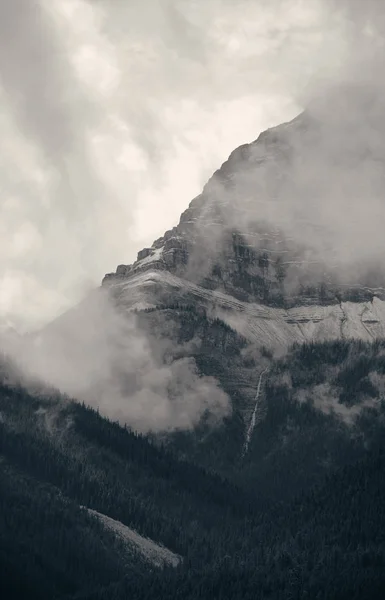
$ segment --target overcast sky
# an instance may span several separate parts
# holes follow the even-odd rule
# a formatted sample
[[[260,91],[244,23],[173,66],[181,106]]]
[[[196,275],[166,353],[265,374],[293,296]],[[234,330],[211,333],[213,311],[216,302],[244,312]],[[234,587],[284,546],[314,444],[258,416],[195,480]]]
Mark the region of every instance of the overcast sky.
[[[306,91],[315,81],[339,69],[347,57],[347,19],[327,0],[118,0],[0,0],[0,320],[12,322],[18,329],[34,329],[78,301],[90,287],[97,286],[106,272],[114,271],[118,263],[132,263],[138,251],[176,223],[182,211],[234,148],[257,137],[261,130],[292,118],[301,110]]]

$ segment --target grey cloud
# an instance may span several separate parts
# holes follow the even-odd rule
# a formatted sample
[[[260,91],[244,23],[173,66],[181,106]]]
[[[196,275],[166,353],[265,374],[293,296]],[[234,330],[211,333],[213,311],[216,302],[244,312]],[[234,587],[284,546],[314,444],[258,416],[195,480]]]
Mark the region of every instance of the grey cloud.
[[[51,192],[52,208],[64,218],[74,220],[84,217],[86,202],[84,198],[87,194],[95,199],[104,192],[87,159],[84,136],[96,115],[92,115],[93,107],[86,99],[72,72],[68,59],[49,26],[49,21],[39,1],[17,0],[10,2],[3,0],[0,4],[0,80],[17,125],[30,141],[37,143],[54,177],[55,183]],[[52,215],[47,212],[40,215],[42,228],[46,229]],[[85,185],[84,174],[88,181]]]
[[[67,106],[72,94],[76,93],[76,86],[71,86],[74,82],[66,60],[62,57],[59,46],[48,29],[44,13],[38,0],[16,0],[9,2],[2,0],[0,4],[0,69],[2,85],[10,96],[10,100],[28,134],[32,137],[36,136],[41,141],[49,159],[54,162],[72,149],[78,134],[76,124]],[[69,84],[64,86],[65,81]]]
[[[184,350],[172,361],[166,360],[171,343],[152,338],[137,326],[134,315],[119,313],[104,290],[98,290],[91,293],[86,300],[29,340],[11,338],[7,346],[8,351],[17,361],[26,377],[26,385],[35,378],[54,386],[64,393],[99,409],[109,417],[143,432],[192,429],[205,416],[213,425],[231,413],[231,405],[228,397],[215,378],[199,375],[194,359],[183,356]],[[173,355],[178,355],[178,346],[172,345]]]
[[[302,389],[297,393],[296,397],[299,402],[311,402],[314,408],[327,415],[333,415],[349,426],[353,426],[358,417],[367,409],[379,409],[379,401],[372,398],[366,398],[359,404],[348,406],[340,403],[335,389],[328,384],[320,384],[312,388],[310,392],[306,392]]]
[[[98,284],[105,272],[112,270],[117,263],[131,261],[136,251],[169,228],[208,176],[232,148],[299,109],[293,99],[307,79],[309,72],[328,62],[319,39],[319,31],[329,31],[330,61],[339,53],[338,22],[324,16],[319,3],[298,2],[294,8],[290,2],[261,3],[244,0],[238,3],[211,0],[203,4],[191,1],[139,2],[67,0],[0,0],[0,72],[3,125],[0,132],[8,145],[0,159],[1,194],[18,202],[17,210],[0,209],[0,220],[8,233],[2,244],[8,248],[24,221],[36,231],[35,242],[16,256],[9,256],[0,265],[3,282],[19,279],[21,289],[35,290],[34,311],[14,309],[24,300],[8,287],[7,297],[14,298],[2,310],[25,327],[48,319],[65,305],[76,301],[85,280]],[[39,313],[38,289],[46,299]]]
[[[382,59],[376,52],[365,52],[355,62],[352,55],[359,56],[355,50],[345,65],[334,76],[315,83],[308,91],[306,112],[291,123],[282,126],[262,137],[258,143],[246,149],[235,152],[219,174],[210,181],[205,191],[207,203],[202,216],[201,229],[217,207],[223,206],[220,216],[229,229],[237,229],[243,233],[254,233],[256,224],[266,222],[268,229],[281,229],[284,235],[305,247],[302,254],[303,260],[316,261],[333,268],[338,279],[352,283],[365,283],[368,271],[383,285],[385,272],[382,265],[385,246],[383,231],[385,220],[384,186],[385,136],[385,104],[384,85],[380,76]],[[200,247],[192,262],[201,264],[200,258],[214,246],[219,246],[223,235],[223,227],[209,241],[210,247]]]

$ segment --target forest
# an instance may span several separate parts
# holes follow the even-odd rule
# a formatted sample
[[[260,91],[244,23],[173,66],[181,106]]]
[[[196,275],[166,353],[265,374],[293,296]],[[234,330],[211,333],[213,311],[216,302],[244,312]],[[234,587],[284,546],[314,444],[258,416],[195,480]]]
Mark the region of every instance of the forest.
[[[236,411],[227,424],[204,441],[199,431],[168,437],[146,437],[107,419],[89,407],[48,389],[33,391],[5,376],[10,365],[3,364],[0,397],[0,557],[1,591],[4,598],[75,600],[154,599],[280,599],[375,600],[385,597],[385,470],[383,377],[385,373],[385,343],[339,342],[294,346],[284,358],[270,359],[270,369],[264,392],[263,416],[256,427],[248,455],[243,459],[230,432],[240,418]],[[180,566],[158,568],[128,546],[83,507],[91,508],[120,522],[182,556]],[[330,411],[320,404],[319,392],[326,384],[335,401]],[[216,464],[216,456],[230,443],[232,451]]]

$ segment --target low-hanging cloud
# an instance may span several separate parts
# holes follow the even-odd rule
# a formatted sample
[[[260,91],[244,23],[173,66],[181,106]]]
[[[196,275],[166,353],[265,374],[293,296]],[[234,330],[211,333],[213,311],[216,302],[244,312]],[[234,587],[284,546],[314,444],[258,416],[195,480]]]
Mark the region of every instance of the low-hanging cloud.
[[[380,402],[377,398],[363,398],[360,403],[354,404],[349,406],[340,402],[339,397],[338,390],[329,384],[324,383],[312,387],[310,391],[299,390],[295,396],[297,401],[301,403],[310,403],[312,407],[324,414],[333,416],[341,421],[350,427],[354,426],[359,416],[365,413],[367,409],[378,411],[380,408]]]
[[[23,384],[34,388],[36,379],[100,410],[102,414],[142,432],[152,432],[193,429],[202,419],[214,426],[231,413],[231,402],[215,378],[201,375],[193,358],[188,356],[184,349],[169,340],[151,337],[144,329],[139,327],[133,314],[120,313],[105,290],[101,289],[91,293],[87,299],[44,329],[28,339],[11,337],[7,346],[8,353],[14,358],[24,374]]]

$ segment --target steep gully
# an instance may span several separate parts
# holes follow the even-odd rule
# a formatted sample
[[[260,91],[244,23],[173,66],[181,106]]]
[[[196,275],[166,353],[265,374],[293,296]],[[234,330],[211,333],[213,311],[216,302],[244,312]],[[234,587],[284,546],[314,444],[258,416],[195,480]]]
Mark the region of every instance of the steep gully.
[[[259,377],[255,399],[255,403],[254,408],[249,426],[247,430],[242,455],[243,457],[247,454],[252,435],[257,421],[257,417],[260,401],[261,389],[263,377],[268,370],[266,367],[261,373]]]

